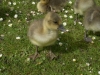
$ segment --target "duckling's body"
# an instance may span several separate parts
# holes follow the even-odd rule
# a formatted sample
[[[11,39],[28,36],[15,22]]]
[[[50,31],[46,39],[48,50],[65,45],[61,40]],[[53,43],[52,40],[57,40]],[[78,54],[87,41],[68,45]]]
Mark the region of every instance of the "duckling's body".
[[[98,31],[100,31],[100,7],[91,7],[90,10],[89,8],[85,14],[84,18],[84,22],[83,23],[86,30],[91,30],[95,32]]]
[[[85,28],[86,31],[91,31],[96,32],[100,31],[100,7],[96,6],[94,7],[92,7],[87,10],[84,16],[84,19],[83,24]]]
[[[50,0],[49,4],[53,10],[55,10],[57,12],[61,11],[64,7],[66,4],[67,0]]]
[[[57,14],[53,12],[48,12],[45,17],[45,18],[40,20],[36,20],[33,22],[31,24],[28,31],[28,36],[31,42],[35,45],[41,47],[48,46],[54,44],[57,39],[58,33],[58,29],[61,29],[62,31],[63,27],[62,26],[64,25],[61,25],[61,19],[58,14]]]
[[[41,0],[37,3],[37,7],[38,11],[43,12],[41,13],[45,13],[51,11],[51,9],[49,5],[48,4],[49,0]]]
[[[89,8],[95,6],[95,4],[94,0],[76,0],[74,4],[74,13],[77,14],[83,15],[84,12]]]
[[[43,20],[37,20],[39,21],[35,21],[31,24],[29,32],[30,41],[34,44],[38,46],[43,46],[41,47],[46,46],[48,46],[54,44],[54,42],[55,42],[57,38],[58,32],[54,30],[51,30],[47,29],[49,30],[44,30],[43,25]],[[34,23],[34,24],[33,25],[33,23]]]

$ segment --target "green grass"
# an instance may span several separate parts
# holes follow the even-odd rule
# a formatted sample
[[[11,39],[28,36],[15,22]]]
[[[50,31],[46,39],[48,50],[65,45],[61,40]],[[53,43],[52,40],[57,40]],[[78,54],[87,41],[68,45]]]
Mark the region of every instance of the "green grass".
[[[55,54],[59,56],[58,59],[53,60],[49,60],[46,56],[46,53],[48,49],[48,47],[43,48],[43,51],[40,47],[41,54],[40,52],[41,57],[36,60],[35,62],[31,60],[27,60],[29,59],[27,58],[35,52],[35,46],[32,44],[30,42],[27,36],[27,32],[29,24],[28,20],[29,21],[36,19],[42,18],[45,16],[37,11],[36,5],[37,3],[39,0],[33,0],[36,4],[32,4],[32,0],[4,0],[3,1],[0,5],[0,18],[3,18],[3,21],[0,21],[0,35],[4,35],[3,40],[0,40],[0,56],[2,53],[2,57],[0,57],[0,75],[99,75],[98,73],[100,70],[100,38],[99,36],[91,35],[96,37],[96,39],[92,45],[92,43],[88,43],[84,41],[84,27],[81,25],[80,24],[74,25],[74,17],[73,11],[71,11],[72,7],[72,4],[66,3],[67,4],[65,8],[65,10],[68,10],[68,13],[66,14],[68,17],[64,19],[65,11],[64,11],[58,14],[61,15],[63,22],[65,22],[68,24],[64,27],[70,31],[68,32],[63,34],[59,34],[59,40],[52,46],[52,50]],[[29,12],[33,11],[35,12],[35,16],[34,16]],[[18,15],[18,18],[14,18],[15,13],[16,14]],[[71,14],[73,17],[72,19],[68,18]],[[59,42],[63,43],[62,46],[59,46]],[[12,2],[12,4],[8,6],[8,2]],[[12,23],[12,27],[7,26]],[[20,40],[16,39],[16,37],[20,37]],[[13,5],[14,2],[18,3],[15,5]],[[87,66],[89,65],[85,65],[89,63],[91,65]],[[100,4],[98,1],[96,0],[97,3]],[[9,16],[8,16],[4,14],[9,14]],[[73,61],[73,59],[76,59],[76,61]],[[27,19],[27,20],[25,19],[26,17]],[[80,18],[81,20],[83,19],[81,18]],[[10,10],[13,9],[12,11]],[[10,19],[10,23],[9,21]]]

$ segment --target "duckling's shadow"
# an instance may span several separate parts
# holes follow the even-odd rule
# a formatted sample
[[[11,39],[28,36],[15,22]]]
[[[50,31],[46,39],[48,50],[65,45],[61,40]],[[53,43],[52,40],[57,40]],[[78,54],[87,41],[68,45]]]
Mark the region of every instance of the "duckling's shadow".
[[[87,50],[88,47],[88,43],[84,41],[84,39],[78,41],[75,41],[75,39],[70,35],[70,33],[66,35],[61,35],[61,40],[60,41],[57,41],[56,44],[51,46],[51,51],[55,53],[69,53],[75,51],[75,50],[80,50],[80,51]],[[61,42],[62,43],[62,46],[59,45],[59,42]],[[49,48],[49,47],[48,47]],[[49,49],[48,50],[49,50]]]
[[[10,10],[10,8],[6,7],[0,7],[0,17],[4,19],[2,20],[5,20],[9,17],[14,17],[15,12]]]

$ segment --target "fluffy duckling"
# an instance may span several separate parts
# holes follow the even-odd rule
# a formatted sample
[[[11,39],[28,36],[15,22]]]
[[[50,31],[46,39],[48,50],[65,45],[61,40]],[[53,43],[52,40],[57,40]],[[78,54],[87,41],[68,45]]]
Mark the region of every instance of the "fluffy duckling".
[[[89,8],[93,6],[95,6],[95,4],[94,0],[76,0],[74,4],[74,13],[77,14],[77,13],[81,15],[83,15],[84,12]]]
[[[79,15],[83,15],[83,13],[89,8],[95,6],[95,4],[94,0],[76,0],[74,4],[74,8],[73,6],[74,10],[74,13],[77,14],[77,16],[76,21],[78,19],[78,13]]]
[[[63,9],[66,4],[66,2],[69,0],[50,0],[49,4],[51,8],[51,10],[54,10],[55,12],[59,12]]]
[[[37,7],[38,11],[42,12],[43,13],[47,13],[45,12],[51,11],[51,9],[49,5],[48,6],[49,0],[41,0],[37,3]]]
[[[84,26],[86,31],[85,33],[85,39],[87,42],[91,42],[93,40],[89,37],[88,36],[88,32],[87,31],[91,31],[96,32],[100,31],[100,6],[94,6],[96,7],[92,7],[87,10],[84,16],[83,23]]]
[[[33,44],[37,46],[36,52],[33,57],[33,59],[34,61],[36,57],[37,59],[38,51],[38,46],[41,47],[52,45],[54,44],[58,36],[58,30],[65,31],[64,27],[63,27],[61,19],[59,15],[53,12],[48,12],[45,17],[45,18],[40,20],[36,20],[33,22],[31,24],[28,31],[28,35],[29,39],[32,43]]]

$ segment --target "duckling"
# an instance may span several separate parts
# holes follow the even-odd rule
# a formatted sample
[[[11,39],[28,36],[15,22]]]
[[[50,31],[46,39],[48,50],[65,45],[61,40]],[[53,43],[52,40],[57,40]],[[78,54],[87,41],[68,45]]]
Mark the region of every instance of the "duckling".
[[[52,12],[54,9],[55,12],[59,12],[63,9],[66,4],[67,0],[50,0],[49,4],[51,8]]]
[[[95,6],[95,1],[93,0],[76,0],[73,7],[74,9],[74,14],[77,14],[76,18],[77,16],[76,21],[78,20],[78,13],[79,15],[83,15],[83,13],[89,8]]]
[[[37,7],[38,11],[43,12],[41,13],[45,13],[51,11],[51,9],[49,5],[48,6],[49,0],[41,0],[37,3]]]
[[[57,39],[58,35],[58,30],[64,31],[65,32],[66,31],[62,24],[62,22],[61,18],[57,13],[53,12],[48,12],[45,17],[44,19],[36,20],[31,23],[29,28],[28,33],[29,40],[30,40],[32,44],[36,45],[36,49],[37,48],[35,53],[33,57],[33,59],[34,61],[36,57],[37,59],[38,51],[38,46],[41,47],[53,45]]]
[[[94,6],[96,7],[92,7],[87,10],[84,16],[83,23],[84,26],[86,31],[85,32],[85,39],[87,42],[91,42],[92,40],[92,38],[88,37],[88,31],[98,32],[99,31],[100,33],[100,6]]]

